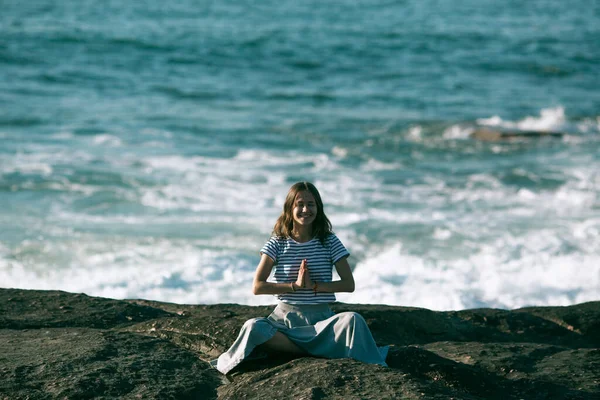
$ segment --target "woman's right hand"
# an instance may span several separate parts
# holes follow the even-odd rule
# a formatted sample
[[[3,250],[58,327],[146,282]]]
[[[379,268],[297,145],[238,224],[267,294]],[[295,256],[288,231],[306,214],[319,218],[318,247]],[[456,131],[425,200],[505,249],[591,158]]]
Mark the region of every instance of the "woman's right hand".
[[[305,258],[301,263],[299,271],[297,280],[295,281],[295,285],[300,288],[305,288],[306,286],[305,285],[307,278],[309,279],[308,273],[308,269],[306,265],[307,262]]]

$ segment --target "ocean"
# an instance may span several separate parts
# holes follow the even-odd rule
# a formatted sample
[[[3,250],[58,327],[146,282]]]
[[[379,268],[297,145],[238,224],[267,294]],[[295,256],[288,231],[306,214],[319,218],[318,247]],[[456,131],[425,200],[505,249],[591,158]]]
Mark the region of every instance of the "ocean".
[[[274,296],[253,296],[250,289],[260,250],[269,237],[290,185],[308,179],[319,188],[335,232],[348,248],[357,291],[338,295],[338,300],[353,303],[377,303],[448,310],[482,307],[514,308],[532,305],[567,305],[600,299],[600,6],[597,2],[536,0],[528,1],[361,0],[305,1],[164,1],[2,0],[0,16],[0,287],[63,290],[115,298],[141,298],[180,303],[272,304]],[[532,130],[562,135],[482,141],[470,135],[484,128],[521,134]]]

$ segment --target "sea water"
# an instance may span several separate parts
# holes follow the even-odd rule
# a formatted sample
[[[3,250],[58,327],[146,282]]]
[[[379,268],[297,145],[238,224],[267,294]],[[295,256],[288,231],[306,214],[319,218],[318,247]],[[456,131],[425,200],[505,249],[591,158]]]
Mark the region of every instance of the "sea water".
[[[320,190],[335,231],[350,252],[357,292],[338,295],[339,301],[425,307],[436,310],[488,307],[514,308],[530,305],[566,305],[600,299],[600,9],[595,2],[534,0],[530,1],[359,0],[307,1],[144,1],[4,0],[0,12],[0,287],[64,290],[117,298],[146,298],[172,302],[266,304],[275,302],[274,296],[252,296],[251,285],[261,246],[267,241],[291,183],[312,180]],[[559,132],[564,136],[485,142],[469,137],[474,130],[481,128]]]

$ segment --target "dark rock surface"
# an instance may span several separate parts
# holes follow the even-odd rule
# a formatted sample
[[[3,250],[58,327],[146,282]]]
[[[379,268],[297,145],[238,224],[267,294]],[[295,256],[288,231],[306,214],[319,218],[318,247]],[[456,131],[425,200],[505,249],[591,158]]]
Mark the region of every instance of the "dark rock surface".
[[[243,363],[226,377],[209,367],[208,361],[215,358],[232,343],[244,321],[252,317],[268,315],[272,307],[253,307],[230,304],[208,305],[183,305],[137,300],[121,301],[55,291],[0,289],[0,399],[82,399],[86,398],[229,399],[600,399],[600,301],[566,307],[534,307],[515,310],[480,309],[450,312],[435,312],[424,309],[375,305],[334,304],[334,311],[356,310],[365,317],[378,344],[392,344],[388,359],[389,368],[363,364],[350,359],[330,360],[306,357],[293,359],[281,355]]]
[[[545,137],[554,138],[563,138],[566,134],[562,132],[543,131],[523,130],[517,129],[513,130],[501,129],[491,129],[486,127],[484,128],[478,128],[470,134],[471,138],[484,141],[507,141],[529,139],[533,139]]]

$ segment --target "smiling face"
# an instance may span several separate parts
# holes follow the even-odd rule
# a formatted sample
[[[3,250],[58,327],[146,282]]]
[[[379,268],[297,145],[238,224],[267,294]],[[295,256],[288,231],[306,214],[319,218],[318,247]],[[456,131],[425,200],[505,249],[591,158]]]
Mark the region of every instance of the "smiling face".
[[[311,225],[317,217],[318,209],[316,201],[311,192],[307,191],[302,191],[297,193],[294,202],[292,211],[294,224],[298,226],[307,227]]]
[[[284,238],[291,238],[295,240],[302,240],[317,237],[325,247],[325,241],[328,235],[332,233],[331,223],[325,214],[322,200],[319,191],[312,183],[304,181],[295,183],[288,191],[283,207],[283,211],[276,222],[273,231],[273,235]]]

